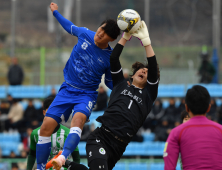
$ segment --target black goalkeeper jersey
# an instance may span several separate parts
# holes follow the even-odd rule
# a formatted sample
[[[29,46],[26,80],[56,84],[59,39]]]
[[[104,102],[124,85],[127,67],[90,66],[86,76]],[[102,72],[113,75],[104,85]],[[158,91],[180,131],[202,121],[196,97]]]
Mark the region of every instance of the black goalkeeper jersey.
[[[145,88],[141,89],[133,85],[128,85],[127,81],[124,79],[121,66],[119,61],[119,57],[122,51],[123,45],[117,44],[113,51],[113,52],[110,58],[111,71],[112,75],[113,83],[113,88],[108,106],[103,115],[97,118],[97,121],[101,123],[109,129],[109,130],[120,138],[127,142],[130,142],[132,138],[143,124],[147,116],[151,110],[153,104],[157,96],[158,87],[157,64],[155,56],[148,58],[149,69],[148,70],[148,77],[147,84]]]

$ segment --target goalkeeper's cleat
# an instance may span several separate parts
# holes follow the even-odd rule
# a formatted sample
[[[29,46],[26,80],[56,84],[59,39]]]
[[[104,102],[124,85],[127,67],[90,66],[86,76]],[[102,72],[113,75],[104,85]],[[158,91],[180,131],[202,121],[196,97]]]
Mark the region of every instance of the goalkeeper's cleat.
[[[60,152],[52,158],[46,165],[46,168],[44,169],[48,169],[52,167],[53,166],[52,161],[58,157],[58,156],[62,154],[62,151],[58,151]]]
[[[62,155],[61,155],[57,158],[52,160],[53,168],[56,170],[60,170],[63,165],[65,165],[65,157]]]

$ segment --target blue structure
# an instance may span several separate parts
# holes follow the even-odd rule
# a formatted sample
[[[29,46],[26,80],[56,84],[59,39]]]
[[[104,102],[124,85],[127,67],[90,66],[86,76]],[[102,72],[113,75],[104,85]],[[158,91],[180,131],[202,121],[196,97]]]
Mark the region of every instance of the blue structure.
[[[215,76],[213,78],[212,83],[219,83],[219,60],[218,53],[217,49],[213,49],[212,63],[216,71]]]

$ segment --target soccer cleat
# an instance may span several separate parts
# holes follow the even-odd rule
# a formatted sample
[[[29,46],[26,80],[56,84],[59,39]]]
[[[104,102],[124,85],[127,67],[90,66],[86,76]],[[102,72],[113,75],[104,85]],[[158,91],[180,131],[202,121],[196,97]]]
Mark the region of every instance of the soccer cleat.
[[[57,170],[61,170],[60,169],[62,166],[63,165],[65,164],[65,159],[63,155],[61,155],[57,158],[52,160],[53,169]]]
[[[52,167],[53,166],[52,161],[58,157],[60,154],[61,156],[62,151],[58,151],[60,152],[52,158],[46,165],[46,168],[44,169],[48,169]]]

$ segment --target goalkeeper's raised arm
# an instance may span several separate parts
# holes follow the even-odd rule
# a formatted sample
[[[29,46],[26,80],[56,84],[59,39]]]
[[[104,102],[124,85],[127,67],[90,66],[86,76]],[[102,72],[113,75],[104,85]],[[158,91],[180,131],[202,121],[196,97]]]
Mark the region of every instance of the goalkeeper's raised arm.
[[[119,59],[119,58],[126,43],[131,37],[132,36],[128,33],[124,33],[122,38],[119,41],[114,48],[112,53],[110,57],[110,63],[111,71],[112,75],[113,85],[114,86],[119,82],[124,79],[121,65]]]
[[[65,30],[70,34],[78,37],[81,28],[80,28],[76,26],[70,21],[63,17],[58,11],[58,5],[55,3],[51,2],[50,7],[51,10],[54,16]]]
[[[148,64],[148,69],[147,86],[150,91],[151,95],[151,96],[154,100],[157,96],[158,82],[159,84],[160,76],[159,69],[154,51],[151,45],[151,41],[149,35],[148,29],[145,22],[143,21],[141,21],[141,24],[138,30],[134,33],[132,35],[138,38],[141,42],[141,43],[145,48]]]

